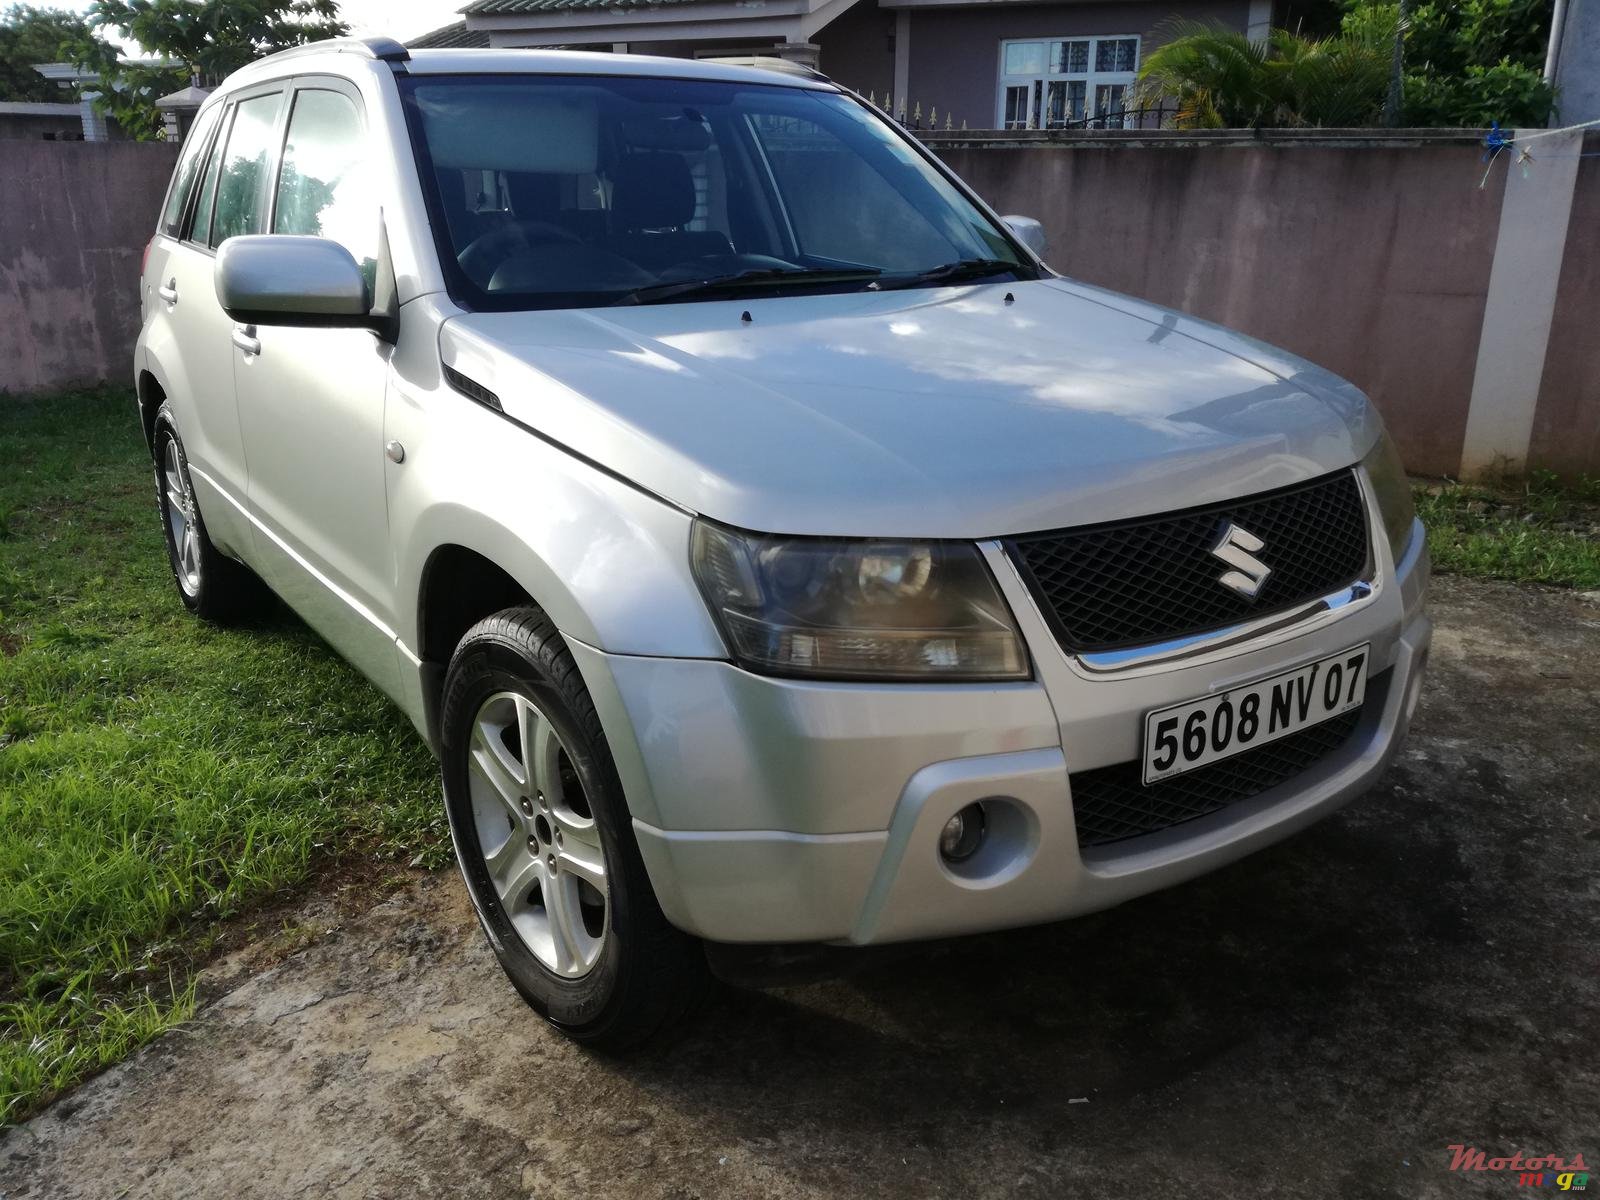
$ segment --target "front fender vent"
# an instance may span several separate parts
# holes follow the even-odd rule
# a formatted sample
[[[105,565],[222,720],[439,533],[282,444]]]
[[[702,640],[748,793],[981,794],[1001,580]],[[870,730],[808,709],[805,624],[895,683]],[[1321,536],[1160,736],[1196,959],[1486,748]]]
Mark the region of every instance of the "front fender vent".
[[[443,370],[446,382],[459,393],[491,410],[498,412],[503,411],[498,395],[481,384],[444,363]]]

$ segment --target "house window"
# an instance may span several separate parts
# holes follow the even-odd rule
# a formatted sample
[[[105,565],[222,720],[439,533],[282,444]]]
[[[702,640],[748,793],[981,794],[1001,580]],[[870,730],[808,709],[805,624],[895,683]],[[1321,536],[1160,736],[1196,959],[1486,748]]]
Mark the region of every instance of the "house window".
[[[1121,35],[1070,39],[1004,41],[1001,45],[1001,73],[997,119],[1003,129],[1061,128],[1072,124],[1121,127],[1127,120],[1123,113],[1138,67],[1140,38]]]

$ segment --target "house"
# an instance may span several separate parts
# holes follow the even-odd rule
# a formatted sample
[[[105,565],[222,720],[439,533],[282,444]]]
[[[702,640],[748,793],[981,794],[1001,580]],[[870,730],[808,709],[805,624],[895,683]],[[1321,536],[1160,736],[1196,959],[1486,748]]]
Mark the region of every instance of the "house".
[[[61,88],[64,98],[62,102],[27,103],[15,102],[0,104],[0,137],[39,137],[49,140],[82,140],[93,141],[122,140],[129,136],[117,123],[101,113],[94,103],[100,78],[97,73],[69,62],[35,63],[32,69]],[[189,88],[155,101],[166,116],[168,137],[181,139],[192,116],[209,92],[203,89]],[[173,59],[143,59],[140,65],[175,66]]]
[[[22,101],[0,101],[0,139],[13,138],[41,138],[47,140],[83,140],[90,136],[90,124],[81,105],[77,103]]]
[[[406,44],[410,49],[435,49],[488,48],[490,44],[488,32],[480,30],[469,30],[464,19],[408,40]]]
[[[1109,113],[1118,124],[1129,92],[1142,57],[1163,39],[1166,24],[1175,17],[1212,22],[1262,38],[1272,23],[1273,0],[1083,0],[1035,4],[1021,0],[474,0],[462,10],[463,21],[415,40],[413,46],[563,47],[688,57],[773,55],[817,67],[832,78],[910,117],[920,110],[923,122],[973,128],[1040,128],[1084,122]]]

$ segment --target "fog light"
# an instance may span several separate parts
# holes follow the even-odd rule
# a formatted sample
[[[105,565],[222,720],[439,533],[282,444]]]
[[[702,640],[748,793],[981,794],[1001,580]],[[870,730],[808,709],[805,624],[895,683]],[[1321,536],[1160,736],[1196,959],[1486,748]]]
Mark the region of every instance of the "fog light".
[[[965,807],[949,819],[941,831],[939,845],[941,855],[947,862],[960,862],[971,857],[981,845],[986,831],[986,819],[982,803],[974,803]]]

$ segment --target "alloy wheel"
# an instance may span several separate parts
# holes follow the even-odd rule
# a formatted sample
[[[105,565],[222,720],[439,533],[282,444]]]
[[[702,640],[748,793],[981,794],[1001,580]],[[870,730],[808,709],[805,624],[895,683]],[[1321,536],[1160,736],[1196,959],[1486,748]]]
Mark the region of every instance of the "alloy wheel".
[[[527,696],[499,691],[481,705],[473,723],[467,757],[469,791],[478,840],[491,881],[513,928],[543,966],[565,979],[587,975],[598,960],[606,937],[608,890],[605,859],[593,814],[570,754],[547,715]]]
[[[166,512],[176,564],[178,580],[186,595],[193,596],[198,593],[201,583],[201,560],[196,506],[187,476],[182,467],[176,438],[170,436],[166,442],[161,482],[165,493]]]

